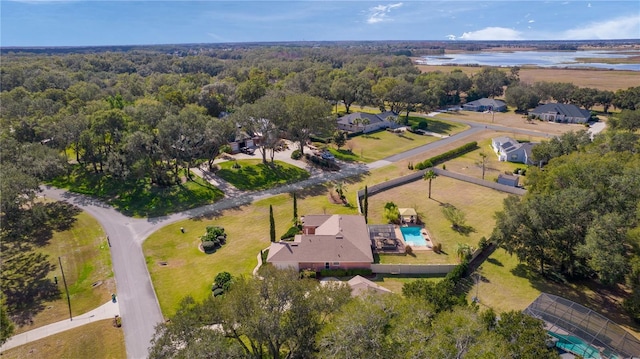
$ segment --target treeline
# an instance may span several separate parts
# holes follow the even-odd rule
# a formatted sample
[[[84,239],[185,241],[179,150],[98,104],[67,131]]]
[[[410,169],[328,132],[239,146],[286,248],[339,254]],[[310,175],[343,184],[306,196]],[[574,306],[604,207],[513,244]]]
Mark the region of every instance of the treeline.
[[[530,168],[527,172],[527,194],[521,198],[513,196],[505,199],[503,211],[497,214],[496,226],[491,238],[542,275],[559,280],[594,280],[606,286],[626,285],[631,294],[626,297],[623,305],[634,320],[640,321],[640,199],[640,135],[633,131],[610,130],[591,141],[588,132],[569,133],[549,141],[545,141],[533,148],[534,159],[548,164],[542,168]]]
[[[451,287],[445,278],[440,286],[422,278],[405,286],[404,296],[393,294],[372,294],[351,298],[349,287],[343,283],[329,282],[324,285],[309,279],[300,279],[296,271],[279,271],[267,266],[261,274],[262,278],[234,278],[225,294],[197,303],[188,296],[171,320],[158,326],[149,353],[150,358],[188,357],[247,358],[442,358],[464,357],[558,358],[557,354],[546,346],[547,335],[542,321],[516,311],[502,313],[498,316],[492,310],[480,311],[476,305],[469,305],[460,297],[451,297]]]
[[[621,89],[614,92],[606,90],[601,90],[593,88],[581,88],[571,83],[553,82],[538,82],[530,84],[519,82],[507,87],[505,91],[505,100],[508,105],[516,108],[516,111],[523,112],[535,107],[540,103],[551,101],[566,104],[574,104],[585,109],[590,110],[596,105],[602,106],[605,115],[612,106],[622,110],[636,110],[640,109],[640,86],[627,89]]]

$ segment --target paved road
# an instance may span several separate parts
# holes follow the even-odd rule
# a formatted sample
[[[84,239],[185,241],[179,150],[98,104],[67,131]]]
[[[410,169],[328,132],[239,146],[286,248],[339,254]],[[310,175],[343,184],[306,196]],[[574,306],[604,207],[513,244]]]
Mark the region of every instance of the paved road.
[[[125,216],[111,207],[98,200],[50,187],[43,187],[44,194],[50,198],[65,201],[78,206],[96,218],[100,223],[109,237],[112,245],[111,252],[122,319],[128,358],[146,358],[156,325],[164,321],[146,265],[141,245],[150,234],[164,226],[177,221],[200,216],[245,204],[282,193],[286,193],[329,181],[334,181],[366,173],[368,170],[381,167],[471,136],[484,129],[513,132],[538,136],[545,135],[538,132],[509,128],[502,126],[480,124],[459,120],[457,122],[468,124],[470,129],[440,140],[384,159],[367,165],[341,163],[342,169],[338,172],[325,172],[317,170],[312,171],[312,177],[306,180],[276,188],[257,192],[238,192],[216,203],[162,217],[143,219],[138,219]]]

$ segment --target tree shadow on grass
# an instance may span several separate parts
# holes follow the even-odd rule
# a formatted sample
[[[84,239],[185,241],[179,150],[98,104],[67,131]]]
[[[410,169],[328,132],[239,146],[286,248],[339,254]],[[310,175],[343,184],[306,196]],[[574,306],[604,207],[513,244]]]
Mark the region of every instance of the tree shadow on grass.
[[[491,264],[501,267],[504,267],[503,263],[498,260],[494,258],[487,258],[486,261]]]

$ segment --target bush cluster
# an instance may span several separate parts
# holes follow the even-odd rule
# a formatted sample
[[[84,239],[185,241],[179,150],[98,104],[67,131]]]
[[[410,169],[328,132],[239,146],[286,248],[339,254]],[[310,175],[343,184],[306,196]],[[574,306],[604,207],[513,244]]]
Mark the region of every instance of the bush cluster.
[[[415,123],[411,126],[411,131],[415,133],[418,130],[425,130],[428,128],[428,124],[426,120],[420,120],[419,122]]]
[[[324,269],[319,272],[322,277],[337,277],[354,276],[358,275],[363,276],[369,276],[373,273],[371,269]]]
[[[326,160],[320,157],[313,155],[307,153],[306,155],[305,153],[305,158],[312,163],[326,169],[333,170],[339,170],[339,166],[334,162],[336,161]]]
[[[299,160],[302,156],[301,150],[297,149],[293,151],[291,155],[291,158],[295,160]]]
[[[313,142],[318,142],[322,143],[327,144],[331,143],[331,137],[321,137],[313,135],[310,135],[309,139]]]
[[[316,273],[314,270],[310,269],[304,269],[300,271],[300,277],[301,279],[308,278],[315,279],[316,277]]]
[[[287,230],[287,232],[282,235],[280,239],[283,240],[289,239],[295,237],[295,235],[296,235],[301,233],[301,229],[297,226],[293,226]]]
[[[440,163],[454,158],[459,156],[463,154],[474,150],[478,147],[477,142],[473,141],[459,147],[436,156],[430,158],[424,161],[419,163],[414,166],[416,170],[422,170],[431,167]]]

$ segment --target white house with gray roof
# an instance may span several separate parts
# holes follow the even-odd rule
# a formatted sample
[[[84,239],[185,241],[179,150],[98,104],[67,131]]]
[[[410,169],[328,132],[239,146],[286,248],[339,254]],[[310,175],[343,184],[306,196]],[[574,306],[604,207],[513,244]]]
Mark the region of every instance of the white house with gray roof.
[[[588,110],[580,108],[572,104],[548,103],[539,106],[529,112],[529,115],[533,115],[534,117],[542,120],[563,123],[586,123],[591,117],[591,112]]]
[[[394,128],[398,126],[396,122],[398,115],[391,111],[386,111],[386,112],[375,114],[359,112],[352,113],[341,117],[337,119],[337,129],[350,132],[358,132],[367,133],[388,128]]]
[[[506,111],[507,107],[505,102],[498,100],[486,98],[483,98],[478,100],[472,101],[467,103],[462,106],[463,110],[481,112],[487,111],[500,112]]]
[[[496,152],[499,161],[504,161],[528,164],[533,164],[531,150],[535,144],[533,143],[520,143],[516,140],[512,138],[504,136],[492,138],[492,149]]]
[[[278,268],[310,269],[317,271],[325,269],[369,269],[373,258],[368,228],[362,215],[309,215],[302,217],[303,227],[303,233],[295,236],[294,241],[285,241],[275,242],[270,245],[267,261]]]

